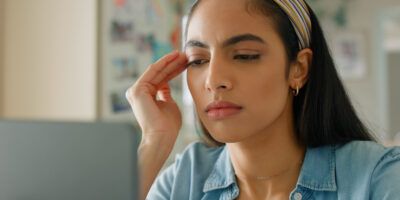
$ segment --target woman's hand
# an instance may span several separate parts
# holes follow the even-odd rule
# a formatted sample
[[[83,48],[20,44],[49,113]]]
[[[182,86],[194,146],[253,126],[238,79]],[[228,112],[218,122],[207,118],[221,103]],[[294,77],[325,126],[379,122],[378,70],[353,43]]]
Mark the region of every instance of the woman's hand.
[[[186,66],[186,56],[183,54],[175,51],[167,55],[148,67],[148,68],[131,88],[126,91],[126,96],[131,106],[142,131],[144,140],[152,141],[161,139],[166,140],[175,141],[182,124],[181,113],[176,103],[172,98],[170,89],[168,82],[185,70]]]
[[[168,82],[177,76],[185,70],[187,61],[186,56],[182,53],[176,52],[172,52],[151,65],[146,70],[132,87],[127,90],[126,96],[131,106],[142,131],[142,140],[138,151],[140,176],[140,199],[144,199],[161,168],[172,150],[182,124],[182,120],[181,113],[176,103],[172,98],[170,89]]]

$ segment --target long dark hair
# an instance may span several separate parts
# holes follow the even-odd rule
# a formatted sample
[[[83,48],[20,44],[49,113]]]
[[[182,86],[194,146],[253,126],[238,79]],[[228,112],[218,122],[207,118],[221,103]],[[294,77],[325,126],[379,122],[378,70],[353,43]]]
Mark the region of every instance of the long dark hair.
[[[309,147],[316,147],[325,145],[342,144],[356,140],[375,141],[375,139],[357,115],[355,110],[351,103],[337,72],[324,35],[317,18],[311,8],[307,5],[309,11],[312,24],[311,43],[310,48],[313,52],[312,62],[309,71],[307,83],[303,87],[299,95],[295,97],[293,102],[294,124],[296,132],[299,142]],[[295,61],[296,57],[300,50],[298,44],[298,38],[288,17],[284,11],[273,0],[248,0],[247,7],[248,12],[254,11],[259,12],[272,20],[276,29],[284,44],[289,63]],[[199,120],[197,120],[197,127],[206,142],[213,145],[224,145],[214,139]],[[187,26],[185,32],[186,34],[190,19],[201,0],[197,0],[190,9]],[[287,76],[289,70],[287,68]]]

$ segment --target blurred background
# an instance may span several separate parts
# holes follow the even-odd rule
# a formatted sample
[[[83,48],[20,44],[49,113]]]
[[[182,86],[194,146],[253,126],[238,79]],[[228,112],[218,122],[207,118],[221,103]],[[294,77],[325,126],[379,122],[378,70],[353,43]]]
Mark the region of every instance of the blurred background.
[[[125,90],[130,87],[150,63],[174,49],[180,49],[182,18],[191,4],[191,0],[21,0],[0,0],[0,118],[9,120],[64,121],[92,122],[97,121],[135,122],[134,116],[124,96]],[[386,144],[399,144],[400,136],[400,85],[399,81],[400,69],[400,2],[396,0],[371,1],[367,0],[307,0],[318,15],[324,29],[341,76],[359,114],[369,127]],[[182,76],[171,82],[175,98],[184,114],[184,124],[177,146],[177,151],[181,150],[188,142],[196,140],[197,136],[194,128],[193,107]]]

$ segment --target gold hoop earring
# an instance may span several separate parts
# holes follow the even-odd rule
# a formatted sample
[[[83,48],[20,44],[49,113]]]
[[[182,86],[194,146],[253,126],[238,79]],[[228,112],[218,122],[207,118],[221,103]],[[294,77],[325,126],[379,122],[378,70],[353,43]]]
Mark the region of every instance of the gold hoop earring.
[[[294,96],[298,96],[299,94],[299,87],[297,84],[295,91],[293,88],[293,94]]]

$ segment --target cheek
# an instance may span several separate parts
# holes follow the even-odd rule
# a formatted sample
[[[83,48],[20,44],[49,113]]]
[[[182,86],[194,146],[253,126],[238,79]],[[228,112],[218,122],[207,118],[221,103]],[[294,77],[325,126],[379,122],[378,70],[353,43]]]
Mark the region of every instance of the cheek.
[[[247,91],[249,92],[245,93],[253,98],[248,98],[247,104],[250,105],[250,112],[254,114],[256,120],[266,120],[271,122],[278,117],[283,111],[287,102],[288,98],[288,85],[284,75],[280,74],[270,74],[265,76],[261,79],[257,79],[249,88],[254,88],[253,92]]]
[[[195,104],[199,101],[199,97],[201,97],[202,89],[202,84],[200,76],[194,72],[194,71],[189,68],[187,71],[187,82],[188,88],[191,94]]]

